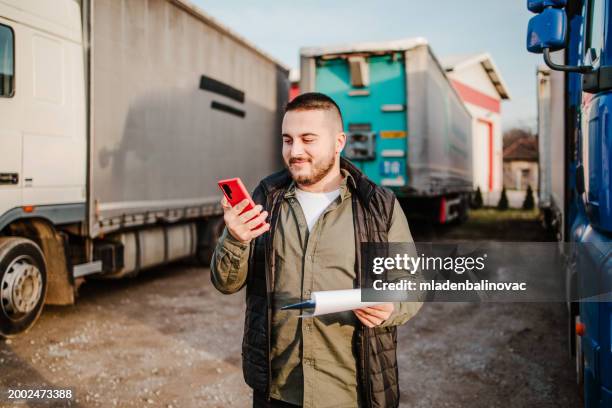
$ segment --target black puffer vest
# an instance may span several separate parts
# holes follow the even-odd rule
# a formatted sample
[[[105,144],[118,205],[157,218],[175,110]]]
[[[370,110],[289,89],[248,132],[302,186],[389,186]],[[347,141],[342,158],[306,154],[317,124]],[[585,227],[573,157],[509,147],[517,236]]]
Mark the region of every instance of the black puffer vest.
[[[271,315],[275,270],[273,251],[274,232],[277,224],[282,199],[291,181],[291,177],[286,169],[266,178],[258,185],[253,194],[254,202],[263,205],[270,215],[271,230],[251,242],[248,276],[246,283],[246,307],[244,333],[242,348],[243,372],[246,383],[254,389],[269,394],[269,385],[271,381],[270,343]],[[399,407],[399,396],[398,370],[396,356],[396,346],[397,340],[396,327],[373,328],[359,327],[353,340],[357,359],[359,388],[363,407],[374,408]],[[395,200],[394,194],[389,190],[379,186],[368,179],[353,165],[347,159],[341,158],[341,167],[349,171],[355,182],[348,185],[351,190],[355,237],[355,270],[357,278],[354,287],[360,287],[361,242],[386,242]]]

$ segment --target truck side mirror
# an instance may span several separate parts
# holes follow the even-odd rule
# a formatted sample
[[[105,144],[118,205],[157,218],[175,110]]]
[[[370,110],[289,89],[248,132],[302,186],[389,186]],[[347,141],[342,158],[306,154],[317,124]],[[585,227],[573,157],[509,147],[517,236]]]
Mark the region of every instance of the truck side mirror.
[[[593,71],[592,66],[574,66],[560,65],[553,62],[550,53],[559,50],[564,49],[566,45],[567,27],[567,17],[563,8],[566,4],[566,0],[528,0],[527,5],[528,9],[533,12],[538,14],[530,19],[528,27],[527,40],[527,50],[532,53],[543,53],[546,64],[553,70],[569,72],[588,73]]]
[[[529,52],[536,53],[543,53],[546,48],[552,51],[559,50],[565,48],[567,25],[567,18],[565,13],[562,9],[546,8],[542,13],[535,16],[530,19],[528,27],[527,42],[527,48]]]
[[[527,0],[527,6],[528,10],[534,13],[538,14],[542,12],[546,7],[551,7],[562,8],[566,6],[568,0]]]

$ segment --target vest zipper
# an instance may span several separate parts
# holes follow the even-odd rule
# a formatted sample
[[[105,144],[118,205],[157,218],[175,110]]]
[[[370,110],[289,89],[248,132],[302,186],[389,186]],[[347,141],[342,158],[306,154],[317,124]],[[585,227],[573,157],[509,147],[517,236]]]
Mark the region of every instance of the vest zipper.
[[[371,389],[371,384],[369,372],[369,331],[368,327],[364,326],[363,332],[363,336],[364,342],[363,341],[364,357],[364,365],[363,363],[364,371],[364,378],[365,394],[367,399],[366,406],[370,407],[372,406]]]
[[[266,292],[267,302],[267,361],[268,367],[267,396],[267,401],[270,402],[271,398],[271,381],[272,377],[271,372],[271,315],[272,311],[271,302],[272,304],[271,295],[273,290],[274,282],[273,278],[275,265],[274,255],[274,240],[276,224],[278,217],[277,205],[279,201],[278,198],[284,194],[284,190],[281,190],[281,194],[277,194],[273,196],[270,212],[271,216],[270,220],[271,224],[269,232],[270,233],[269,246],[266,250],[266,255],[269,259],[269,274],[266,278],[267,286]]]
[[[360,358],[361,362],[361,377],[360,381],[362,389],[363,400],[363,407],[372,407],[370,387],[369,369],[368,328],[362,324],[360,328],[361,330]],[[360,214],[358,200],[356,193],[351,196],[354,221],[354,227],[356,246],[357,250],[356,251],[356,267],[357,287],[362,288],[361,275],[361,235],[362,235],[361,226],[359,219]],[[369,231],[366,225],[366,235]],[[365,218],[363,222],[367,222]]]

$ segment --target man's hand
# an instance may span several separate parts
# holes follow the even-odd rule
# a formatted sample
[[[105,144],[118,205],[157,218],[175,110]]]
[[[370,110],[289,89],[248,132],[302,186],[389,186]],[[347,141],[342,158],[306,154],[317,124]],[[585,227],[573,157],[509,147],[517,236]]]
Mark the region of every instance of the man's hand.
[[[248,244],[253,239],[269,230],[270,224],[264,221],[269,213],[266,211],[260,212],[264,208],[260,205],[257,205],[252,209],[241,215],[242,210],[248,205],[249,200],[245,199],[233,207],[229,203],[225,197],[223,197],[221,203],[224,213],[224,221],[229,233],[236,239],[241,242]],[[264,224],[256,230],[251,230],[260,224]]]
[[[384,304],[376,305],[358,309],[354,309],[353,311],[359,320],[366,326],[371,328],[378,326],[384,322],[392,313],[394,309],[394,303],[386,303]]]

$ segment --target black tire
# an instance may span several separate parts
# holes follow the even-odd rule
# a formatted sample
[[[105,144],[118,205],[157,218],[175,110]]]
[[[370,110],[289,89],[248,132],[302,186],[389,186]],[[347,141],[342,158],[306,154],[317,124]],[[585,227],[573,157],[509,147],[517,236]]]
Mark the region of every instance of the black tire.
[[[566,319],[567,323],[568,348],[568,354],[570,359],[574,359],[577,354],[577,348],[576,327],[575,329],[577,313],[574,312],[574,307],[572,303],[568,303],[568,314]]]
[[[470,197],[469,193],[467,194],[462,196],[461,198],[461,202],[459,214],[459,224],[462,224],[468,221],[469,217],[470,201]]]
[[[540,210],[542,215],[542,224],[543,228],[547,230],[552,232],[553,230],[552,222],[553,218],[552,211],[548,208],[544,208]]]
[[[47,274],[44,256],[38,245],[29,239],[12,237],[0,237],[0,337],[12,337],[27,331],[36,321],[42,312],[47,291]]]

